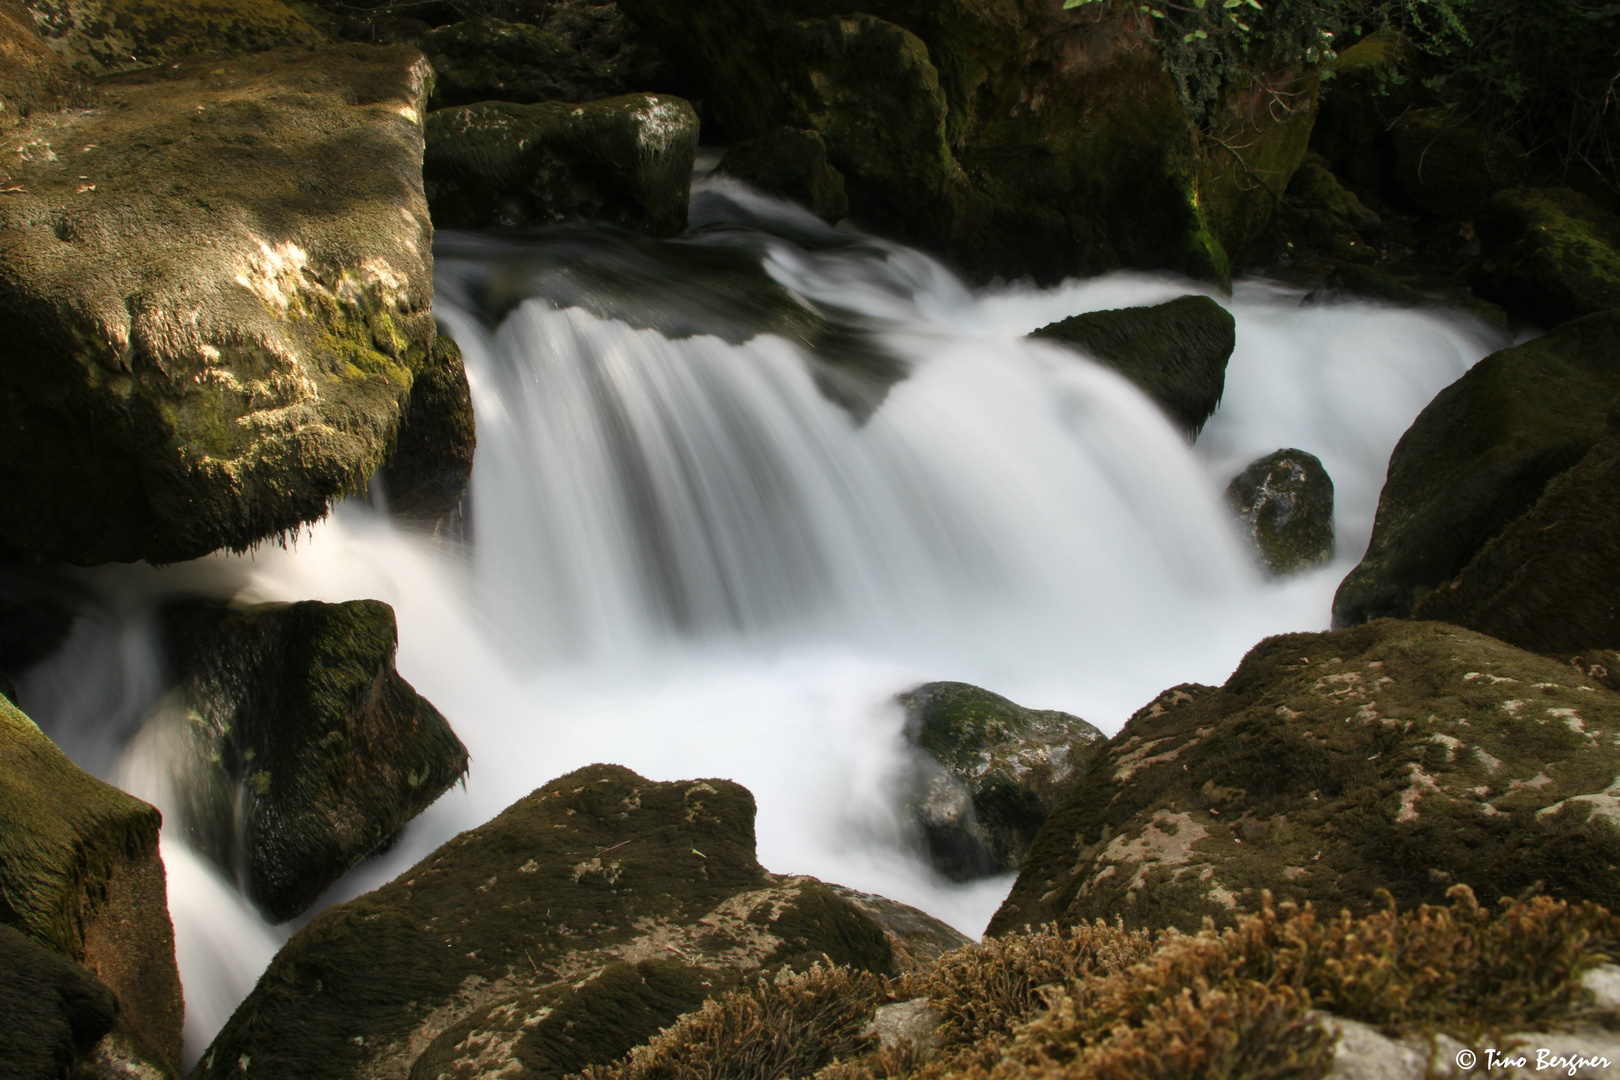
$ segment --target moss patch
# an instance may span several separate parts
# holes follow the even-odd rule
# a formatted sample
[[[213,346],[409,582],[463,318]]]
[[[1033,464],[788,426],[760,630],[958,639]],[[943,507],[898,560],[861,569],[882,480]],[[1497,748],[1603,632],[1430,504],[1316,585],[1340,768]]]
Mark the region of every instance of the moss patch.
[[[1501,192],[1485,206],[1476,223],[1483,253],[1475,274],[1475,287],[1481,294],[1538,325],[1549,328],[1588,314],[1620,306],[1620,217],[1601,208],[1584,195],[1567,189],[1519,189]]]
[[[1261,562],[1272,574],[1285,574],[1331,560],[1334,550],[1333,483],[1317,457],[1297,449],[1283,449],[1254,462],[1230,482],[1225,494],[1226,500],[1242,520],[1245,533]]]

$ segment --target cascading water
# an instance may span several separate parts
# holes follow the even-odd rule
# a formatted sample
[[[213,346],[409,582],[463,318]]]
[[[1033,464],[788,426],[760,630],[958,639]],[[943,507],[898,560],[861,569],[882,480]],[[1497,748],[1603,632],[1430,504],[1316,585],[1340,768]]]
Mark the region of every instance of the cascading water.
[[[382,598],[399,614],[399,670],[449,718],[473,755],[469,780],[416,821],[393,851],[357,868],[326,897],[338,901],[380,884],[459,830],[478,824],[542,782],[589,761],[616,761],[656,779],[726,775],[751,787],[759,803],[759,858],[771,870],[809,873],[914,904],[976,934],[1007,891],[1009,878],[956,886],[932,875],[913,853],[890,796],[904,757],[893,693],[929,678],[977,682],[1029,706],[1070,710],[1110,731],[1167,684],[1223,680],[1246,649],[1268,633],[1325,627],[1333,588],[1364,549],[1390,448],[1424,403],[1499,342],[1476,324],[1358,305],[1300,308],[1297,291],[1245,283],[1226,301],[1238,325],[1224,403],[1193,448],[1123,379],[1054,345],[1024,340],[1027,331],[1079,311],[1165,301],[1197,287],[1161,277],[1122,274],[1045,290],[1015,285],[972,293],[926,256],[839,231],[721,181],[697,187],[691,234],[672,244],[579,227],[518,238],[441,236],[437,312],[466,355],[480,431],[466,547],[395,528],[371,506],[347,503],[296,547],[166,569],[126,568],[84,573],[78,583],[102,599],[61,652],[19,682],[24,705],[84,764],[158,800],[160,765],[129,736],[163,688],[146,618],[160,597],[186,591],[264,600]],[[171,837],[164,848],[188,1007],[187,1046],[199,1054],[288,931],[265,926],[212,870]],[[1218,493],[1249,460],[1287,445],[1317,453],[1337,484],[1339,553],[1333,565],[1280,583],[1261,579],[1241,551]]]

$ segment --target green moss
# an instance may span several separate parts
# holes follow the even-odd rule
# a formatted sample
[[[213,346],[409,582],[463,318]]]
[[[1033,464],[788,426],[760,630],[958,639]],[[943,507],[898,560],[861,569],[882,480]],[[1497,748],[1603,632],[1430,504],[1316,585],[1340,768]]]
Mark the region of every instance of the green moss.
[[[1620,306],[1620,217],[1601,208],[1585,196],[1567,189],[1519,189],[1500,192],[1485,206],[1476,223],[1483,253],[1475,274],[1475,286],[1479,293],[1538,325],[1549,328],[1582,316]]]
[[[85,970],[8,926],[0,926],[0,1006],[6,1017],[6,1029],[0,1038],[9,1075],[23,1079],[65,1076],[115,1026],[117,999]]]
[[[441,334],[436,340],[429,362],[415,379],[408,407],[386,464],[386,481],[390,513],[397,517],[424,523],[443,521],[456,512],[469,484],[476,445],[476,431],[470,389],[459,349],[451,339]]]

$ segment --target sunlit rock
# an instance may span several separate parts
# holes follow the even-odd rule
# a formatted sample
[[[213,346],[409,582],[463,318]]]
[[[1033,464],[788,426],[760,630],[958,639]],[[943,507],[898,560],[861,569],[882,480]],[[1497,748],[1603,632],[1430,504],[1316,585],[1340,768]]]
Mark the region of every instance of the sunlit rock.
[[[492,100],[525,103],[548,101],[585,102],[646,88],[624,86],[614,74],[594,64],[555,35],[534,26],[483,17],[438,28],[423,36],[419,45],[432,64],[436,77],[431,105],[435,109]]]

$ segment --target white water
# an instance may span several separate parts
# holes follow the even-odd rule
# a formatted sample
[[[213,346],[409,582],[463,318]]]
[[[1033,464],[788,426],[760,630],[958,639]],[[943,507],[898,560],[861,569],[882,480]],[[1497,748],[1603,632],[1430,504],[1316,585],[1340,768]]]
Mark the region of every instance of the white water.
[[[710,234],[764,252],[771,275],[810,301],[844,309],[913,367],[864,426],[819,393],[797,348],[778,338],[666,337],[532,299],[491,332],[457,302],[478,260],[442,258],[438,312],[465,350],[480,428],[468,550],[398,530],[368,506],[348,503],[296,546],[161,570],[121,568],[83,575],[104,600],[100,617],[81,619],[67,648],[20,682],[22,701],[85,765],[152,795],[149,776],[116,753],[160,688],[144,618],[158,596],[192,589],[251,600],[382,598],[399,615],[399,670],[448,717],[472,754],[471,776],[413,824],[393,852],[358,868],[325,898],[340,901],[387,880],[456,832],[482,822],[545,780],[592,761],[617,761],[655,779],[723,775],[749,785],[758,800],[759,859],[772,871],[808,873],[914,904],[976,935],[1011,885],[1008,877],[960,887],[935,877],[911,854],[888,794],[903,757],[893,693],[930,678],[976,682],[1029,706],[1069,710],[1111,731],[1162,688],[1181,681],[1221,682],[1249,647],[1268,633],[1325,628],[1333,589],[1364,548],[1390,448],[1431,396],[1499,342],[1479,328],[1429,315],[1354,306],[1298,308],[1299,293],[1248,283],[1223,300],[1238,319],[1224,405],[1192,448],[1124,380],[1057,347],[1023,340],[1029,330],[1083,310],[1160,302],[1199,288],[1163,277],[1122,274],[1047,290],[1013,286],[972,293],[923,255],[876,243],[811,250],[756,234]],[[1218,499],[1226,481],[1252,459],[1286,445],[1317,453],[1337,484],[1339,555],[1332,566],[1283,583],[1263,581],[1247,564]],[[265,927],[208,866],[171,842],[164,849],[188,1010],[188,1055],[199,1054],[290,929]],[[737,211],[829,241],[813,219],[713,185],[695,218]]]

